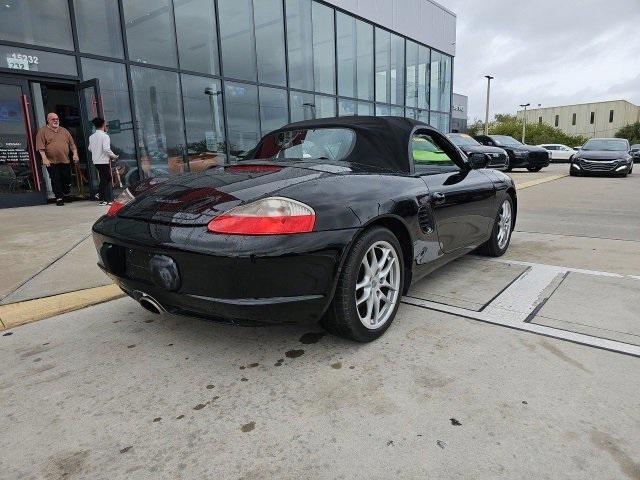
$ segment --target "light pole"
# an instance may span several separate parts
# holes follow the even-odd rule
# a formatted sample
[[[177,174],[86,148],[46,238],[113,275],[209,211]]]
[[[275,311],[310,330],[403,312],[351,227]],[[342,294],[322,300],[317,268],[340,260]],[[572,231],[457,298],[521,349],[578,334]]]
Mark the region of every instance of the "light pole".
[[[219,116],[217,100],[217,96],[221,95],[222,92],[217,90],[214,85],[206,87],[204,92],[209,98],[212,117],[212,124],[216,136],[215,141],[217,145],[221,136],[221,129],[219,123]]]
[[[523,121],[522,140],[523,145],[525,142],[526,129],[526,125],[527,117],[526,118],[527,107],[530,106],[530,102],[526,104],[521,104],[520,107],[524,107]]]
[[[488,135],[489,110],[490,92],[490,84],[491,80],[495,77],[489,75],[485,75],[485,78],[487,78],[487,88],[486,109],[485,121],[484,130],[484,135]]]

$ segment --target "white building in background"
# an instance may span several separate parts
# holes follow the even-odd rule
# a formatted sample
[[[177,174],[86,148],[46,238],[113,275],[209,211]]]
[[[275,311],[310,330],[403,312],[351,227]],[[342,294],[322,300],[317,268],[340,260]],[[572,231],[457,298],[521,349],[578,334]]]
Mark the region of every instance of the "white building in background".
[[[579,135],[590,138],[599,137],[613,137],[620,128],[636,122],[640,121],[640,107],[625,100],[607,101],[554,107],[536,108],[527,110],[527,123],[546,123],[558,128],[570,135]],[[517,113],[519,119],[523,118],[523,110]]]

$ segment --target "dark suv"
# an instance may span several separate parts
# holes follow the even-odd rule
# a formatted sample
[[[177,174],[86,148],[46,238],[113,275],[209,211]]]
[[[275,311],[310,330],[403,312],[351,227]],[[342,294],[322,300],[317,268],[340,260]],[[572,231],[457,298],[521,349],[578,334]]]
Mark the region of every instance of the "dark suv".
[[[506,170],[509,171],[513,168],[526,168],[532,172],[536,172],[549,165],[550,161],[549,152],[543,148],[524,144],[510,136],[502,135],[478,135],[474,138],[482,144],[488,146],[499,147],[505,150],[509,156],[509,168]]]
[[[640,161],[640,144],[634,144],[633,146],[632,144],[630,151],[632,156],[634,160],[634,162],[636,162]]]

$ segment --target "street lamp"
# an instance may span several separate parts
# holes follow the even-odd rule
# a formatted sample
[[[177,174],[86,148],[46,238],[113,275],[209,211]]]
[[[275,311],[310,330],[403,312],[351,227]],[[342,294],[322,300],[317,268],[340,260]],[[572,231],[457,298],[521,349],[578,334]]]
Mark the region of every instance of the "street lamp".
[[[310,107],[311,109],[312,115],[312,119],[316,119],[316,105],[313,103],[302,103],[303,107]]]
[[[489,75],[485,75],[485,78],[487,78],[487,90],[486,107],[486,111],[484,129],[484,135],[488,135],[489,110],[490,92],[490,84],[491,80],[495,77]]]
[[[217,98],[215,98],[223,93],[213,86],[209,86],[205,88],[204,93],[209,97],[210,105],[212,116],[212,125],[214,129],[216,137],[215,139],[216,147],[221,135],[221,129],[219,123],[219,116]]]
[[[523,145],[525,142],[526,129],[526,125],[527,117],[526,118],[527,107],[530,106],[530,102],[526,104],[521,104],[520,107],[524,107],[523,120],[522,140]]]

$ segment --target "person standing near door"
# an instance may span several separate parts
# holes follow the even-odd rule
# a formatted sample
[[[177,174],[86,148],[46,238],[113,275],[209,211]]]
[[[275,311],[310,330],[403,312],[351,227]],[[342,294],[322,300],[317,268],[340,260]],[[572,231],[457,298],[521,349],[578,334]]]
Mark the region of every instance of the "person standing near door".
[[[91,121],[97,130],[89,137],[89,149],[91,152],[92,160],[99,173],[99,193],[101,201],[99,205],[110,205],[113,200],[111,170],[111,160],[115,160],[119,157],[111,151],[110,144],[110,138],[106,131],[107,127],[104,119],[97,117]]]
[[[43,163],[46,167],[51,181],[53,192],[56,198],[56,205],[60,206],[64,205],[64,197],[65,191],[71,182],[71,174],[69,156],[70,151],[74,163],[78,163],[79,159],[77,149],[74,141],[68,130],[60,126],[58,114],[50,113],[47,116],[47,124],[38,131],[36,137],[36,150],[40,153]]]

